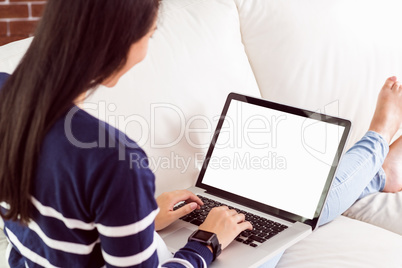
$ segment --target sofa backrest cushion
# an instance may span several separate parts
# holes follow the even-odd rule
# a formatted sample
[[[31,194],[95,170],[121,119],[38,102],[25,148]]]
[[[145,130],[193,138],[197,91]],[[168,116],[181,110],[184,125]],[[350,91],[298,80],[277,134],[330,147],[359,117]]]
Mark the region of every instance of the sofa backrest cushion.
[[[402,10],[402,2],[398,0],[357,0],[353,1],[343,0],[338,1],[324,0],[299,1],[295,0],[280,1],[262,0],[235,0],[239,10],[243,42],[263,97],[267,99],[316,111],[324,112],[346,118],[352,121],[353,127],[348,147],[362,137],[367,130],[374,110],[378,93],[387,77],[395,75],[402,81],[402,43],[400,11]]]
[[[4,45],[0,47],[0,72],[11,74],[15,69],[28,48],[33,38],[31,37],[29,38],[28,38],[17,41]]]

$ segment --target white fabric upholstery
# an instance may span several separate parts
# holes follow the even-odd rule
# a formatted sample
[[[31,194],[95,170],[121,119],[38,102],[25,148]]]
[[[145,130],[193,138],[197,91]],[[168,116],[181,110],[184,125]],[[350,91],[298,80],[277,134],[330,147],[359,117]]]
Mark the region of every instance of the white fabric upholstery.
[[[353,124],[349,147],[362,137],[367,130],[374,110],[378,92],[388,76],[395,75],[402,79],[402,35],[398,34],[402,27],[400,16],[402,9],[402,2],[398,0],[312,0],[307,2],[295,0],[280,1],[264,0],[236,0],[239,10],[243,42],[263,97],[271,100],[312,110],[317,110],[349,119]]]
[[[3,220],[0,217],[0,268],[7,268],[9,267],[6,262],[5,260],[5,256],[6,250],[8,243],[5,236],[3,232],[4,224]]]
[[[5,256],[8,243],[2,229],[0,229],[0,268],[7,268],[9,267],[5,260]]]
[[[28,48],[33,38],[31,38],[33,37],[14,42],[0,47],[0,72],[11,73],[14,71],[18,64],[21,59]]]
[[[401,236],[378,227],[342,216],[328,224],[319,228],[311,235],[290,248],[285,253],[278,264],[276,268],[283,268],[287,267],[296,268],[311,268],[334,267],[350,268],[363,267],[383,267],[396,268],[402,266],[402,261],[400,255],[402,251],[402,241]]]
[[[345,216],[372,224],[383,228],[398,234],[402,236],[402,192],[394,194],[384,193],[377,193],[366,197],[362,199],[357,202],[350,208],[344,213]]]

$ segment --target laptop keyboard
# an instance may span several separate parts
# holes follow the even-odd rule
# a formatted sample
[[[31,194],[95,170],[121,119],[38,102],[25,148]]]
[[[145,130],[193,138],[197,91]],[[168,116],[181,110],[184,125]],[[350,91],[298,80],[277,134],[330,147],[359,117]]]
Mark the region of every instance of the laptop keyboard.
[[[200,209],[195,210],[189,214],[184,216],[179,219],[189,222],[198,226],[202,224],[207,216],[210,210],[215,207],[222,206],[227,206],[231,209],[235,210],[239,213],[245,214],[245,219],[251,223],[253,227],[253,230],[246,230],[240,233],[234,240],[243,243],[252,247],[256,247],[278,234],[280,232],[288,228],[288,227],[284,225],[279,223],[245,211],[235,208],[205,197],[204,196],[196,195],[203,201],[204,205]],[[174,208],[175,210],[185,205],[185,203],[181,203]]]

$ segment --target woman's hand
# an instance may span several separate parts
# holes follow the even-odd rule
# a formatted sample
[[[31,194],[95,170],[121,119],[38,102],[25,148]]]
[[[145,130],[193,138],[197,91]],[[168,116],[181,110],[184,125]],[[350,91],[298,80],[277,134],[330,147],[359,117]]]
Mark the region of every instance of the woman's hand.
[[[203,203],[196,195],[191,192],[187,190],[178,190],[171,192],[167,192],[160,195],[156,200],[160,210],[158,214],[155,219],[155,229],[158,231],[166,227],[181,217],[189,213],[203,205]],[[188,204],[174,211],[173,209],[174,205],[181,201],[185,201]]]
[[[212,209],[209,213],[203,224],[202,223],[199,227],[200,230],[208,231],[216,234],[222,249],[226,248],[234,239],[238,234],[247,229],[253,230],[253,228],[250,222],[245,221],[245,214],[238,214],[235,210],[231,210],[225,206],[221,207],[217,207]]]

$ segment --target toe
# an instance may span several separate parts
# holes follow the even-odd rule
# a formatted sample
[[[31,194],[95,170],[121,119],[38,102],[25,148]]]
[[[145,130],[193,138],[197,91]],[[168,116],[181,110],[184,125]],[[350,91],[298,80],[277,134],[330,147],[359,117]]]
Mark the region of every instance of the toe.
[[[389,77],[385,82],[384,87],[387,88],[391,89],[397,80],[396,76],[391,76],[393,77]]]
[[[399,81],[398,81],[393,84],[391,89],[395,91],[399,91],[401,86],[401,85]]]

